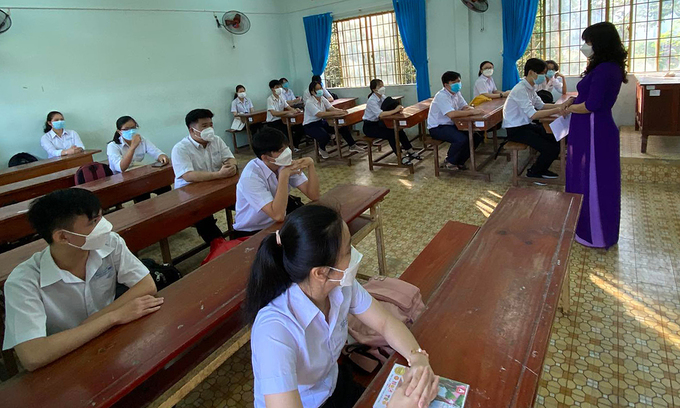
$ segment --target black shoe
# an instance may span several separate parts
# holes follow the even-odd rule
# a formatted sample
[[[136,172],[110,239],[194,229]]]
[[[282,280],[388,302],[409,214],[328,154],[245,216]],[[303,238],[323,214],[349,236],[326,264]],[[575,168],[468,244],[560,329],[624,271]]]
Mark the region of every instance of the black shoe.
[[[406,153],[409,158],[420,161],[424,159],[418,154],[416,153],[408,153],[408,152]]]
[[[540,173],[535,173],[530,170],[527,170],[526,175],[526,177],[531,178],[543,179],[543,175]],[[542,186],[544,186],[547,184],[539,181],[534,181],[534,184]]]
[[[542,173],[542,177],[546,179],[556,179],[560,176],[559,175],[555,173],[548,170],[546,170]]]

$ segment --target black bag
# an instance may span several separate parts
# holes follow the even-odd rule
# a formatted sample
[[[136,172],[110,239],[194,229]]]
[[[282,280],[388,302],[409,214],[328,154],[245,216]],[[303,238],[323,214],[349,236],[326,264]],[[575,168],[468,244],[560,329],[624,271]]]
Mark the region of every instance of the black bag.
[[[554,102],[554,98],[552,93],[550,91],[546,90],[541,90],[537,92],[537,94],[541,99],[544,103],[548,103],[550,104]]]
[[[400,102],[396,100],[391,97],[387,97],[382,103],[381,106],[381,110],[384,111],[390,111],[396,109],[400,104]]]
[[[24,152],[16,154],[10,158],[8,165],[8,167],[12,167],[20,165],[38,161],[38,159],[34,156],[28,153]]]
[[[157,290],[159,291],[182,278],[181,273],[172,264],[159,264],[151,259],[145,258],[140,261],[149,269],[151,276],[156,284]]]
[[[304,206],[304,204],[300,198],[296,196],[290,195],[288,197],[288,201],[287,205],[286,214],[290,214],[291,213],[295,210],[303,206]]]

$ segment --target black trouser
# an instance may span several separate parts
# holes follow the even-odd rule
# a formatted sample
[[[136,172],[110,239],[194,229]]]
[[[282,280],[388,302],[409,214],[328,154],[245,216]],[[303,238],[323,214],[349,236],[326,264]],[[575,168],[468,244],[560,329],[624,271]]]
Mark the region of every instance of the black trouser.
[[[391,146],[392,150],[396,152],[396,145],[394,131],[395,130],[387,128],[383,121],[378,121],[374,122],[370,121],[364,121],[363,132],[367,137],[387,140]],[[399,133],[399,138],[402,148],[406,150],[412,149],[413,147],[403,129]]]
[[[214,239],[222,237],[222,232],[216,224],[216,219],[212,215],[205,218],[194,224],[195,229],[196,228],[199,235],[206,243],[210,244]]]
[[[151,198],[151,193],[147,193],[136,197],[133,199],[134,203],[138,203],[147,200]],[[154,194],[158,195],[171,191],[171,187],[170,186],[166,186],[153,191]]]
[[[324,403],[320,408],[350,408],[354,406],[365,390],[365,388],[354,381],[351,370],[348,366],[340,364],[339,367],[339,371],[335,389],[333,393]]]
[[[304,130],[306,134],[316,140],[322,150],[326,150],[327,145],[331,139],[331,134],[334,134],[334,128],[329,125],[324,119],[304,125]],[[342,136],[349,146],[353,146],[355,142],[348,127],[346,126],[339,127],[339,132]]]
[[[553,136],[547,134],[543,126],[544,125],[531,123],[526,125],[510,128],[506,128],[508,140],[528,145],[539,152],[540,154],[533,166],[529,170],[531,173],[540,174],[548,170],[553,161],[559,157],[560,151],[560,146]]]
[[[455,125],[441,125],[428,130],[432,138],[444,141],[451,143],[448,151],[446,161],[455,165],[464,165],[470,156],[469,141],[468,133],[460,131]],[[483,136],[476,132],[473,136],[474,144],[475,150],[483,140]]]
[[[301,125],[294,125],[291,127],[291,131],[293,139],[293,146],[297,148],[299,145],[303,135],[304,135],[304,131]],[[287,125],[281,120],[277,120],[272,122],[267,122],[266,126],[274,128],[280,131],[288,138],[288,134]]]

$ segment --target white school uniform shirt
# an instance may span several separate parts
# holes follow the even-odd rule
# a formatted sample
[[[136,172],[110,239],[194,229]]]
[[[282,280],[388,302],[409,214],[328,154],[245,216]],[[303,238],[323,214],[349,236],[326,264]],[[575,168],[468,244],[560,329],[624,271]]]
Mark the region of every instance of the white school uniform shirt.
[[[122,136],[120,139],[120,144],[113,141],[107,144],[107,154],[110,167],[114,174],[122,173],[122,170],[120,166],[122,159],[128,152],[130,148],[123,140]],[[135,150],[131,164],[142,162],[146,154],[158,161],[159,156],[164,154],[161,150],[156,147],[152,142],[142,137],[140,143]]]
[[[237,97],[232,101],[231,106],[231,112],[236,113],[243,114],[250,113],[254,106],[251,100],[247,97],[242,101]]]
[[[539,110],[543,108],[544,104],[536,92],[534,88],[526,79],[522,79],[518,84],[514,86],[506,100],[503,109],[503,128],[512,128],[526,125],[532,122],[531,117]]]
[[[220,170],[223,164],[228,159],[235,157],[223,140],[217,136],[204,147],[193,139],[190,135],[184,138],[173,147],[171,159],[175,176],[174,187],[176,189],[191,184],[181,177],[181,176],[190,171],[197,171],[216,172]]]
[[[497,88],[495,83],[493,77],[487,77],[481,74],[475,82],[474,87],[474,97],[478,96],[478,95],[486,93],[491,94],[498,89]]]
[[[282,93],[278,98],[274,95],[270,95],[267,99],[267,117],[266,122],[273,122],[282,119],[279,117],[275,116],[271,114],[270,110],[277,111],[284,111],[289,106]]]
[[[347,323],[348,314],[358,315],[367,311],[373,301],[371,295],[355,280],[351,286],[334,288],[329,294],[330,306],[328,323],[324,315],[304,293],[297,284],[293,284],[283,293],[259,311],[252,328],[251,342],[255,400],[254,404],[256,408],[265,408],[264,395],[299,390],[303,408],[318,408],[332,395],[336,385],[338,374],[337,361],[348,336]]]
[[[149,270],[130,252],[122,238],[112,231],[107,243],[102,249],[90,251],[86,265],[86,276],[84,281],[69,272],[59,268],[52,257],[49,246],[13,269],[4,286],[6,314],[3,350],[10,349],[24,342],[58,333],[79,326],[85,319],[109,305],[114,301],[117,282],[131,288],[149,274]]]
[[[63,150],[75,146],[80,147],[84,149],[84,146],[77,132],[73,130],[64,130],[62,135],[60,138],[52,129],[50,131],[44,134],[41,139],[41,146],[48,153],[48,158],[59,157],[61,156]]]
[[[316,122],[323,119],[315,115],[320,112],[325,112],[332,108],[331,103],[324,97],[319,98],[313,97],[306,100],[305,104],[303,125],[305,125]]]
[[[312,96],[309,91],[310,90],[306,89],[303,94],[303,101],[305,102]],[[329,91],[325,88],[322,87],[323,92],[323,96],[327,99],[332,98],[332,96]]]
[[[288,101],[296,99],[294,92],[290,89],[285,89],[284,87],[284,92],[282,95],[286,101]]]
[[[553,93],[553,89],[561,94],[562,92],[563,86],[561,78],[555,77],[548,79],[540,85],[535,85],[536,92],[542,90],[546,90]]]
[[[367,101],[364,115],[362,119],[365,121],[375,122],[379,121],[379,115],[383,112],[381,106],[383,102],[386,98],[383,94],[382,98],[373,92]]]
[[[463,109],[467,104],[461,93],[451,94],[446,88],[442,88],[435,96],[431,104],[428,115],[427,124],[428,129],[434,128],[443,125],[454,125],[454,123],[446,114],[452,111],[457,111]]]
[[[273,201],[279,184],[278,176],[260,159],[256,158],[250,161],[244,168],[237,184],[236,195],[237,195],[234,228],[239,231],[260,231],[276,222],[261,209]],[[288,192],[293,188],[297,188],[309,180],[303,172],[299,174],[292,174],[289,179]]]

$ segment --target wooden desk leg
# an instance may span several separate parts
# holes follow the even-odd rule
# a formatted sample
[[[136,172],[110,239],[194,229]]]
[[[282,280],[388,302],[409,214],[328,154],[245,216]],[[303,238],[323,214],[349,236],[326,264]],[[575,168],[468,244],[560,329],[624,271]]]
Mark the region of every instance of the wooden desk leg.
[[[288,140],[289,144],[293,144],[292,127],[290,121],[290,119],[289,119],[285,121],[287,129],[288,136]]]
[[[337,149],[339,159],[343,159],[341,148],[341,145],[339,127],[338,121],[337,119],[333,121],[334,132],[335,136],[336,147]]]
[[[568,314],[570,309],[570,280],[568,268],[564,278],[566,282],[563,282],[562,289],[560,296],[559,304],[562,310],[563,314]]]
[[[470,155],[471,165],[473,172],[477,172],[475,153],[474,138],[473,123],[471,120],[469,123],[468,129],[469,143]]]
[[[249,121],[250,118],[246,118],[245,122],[247,135],[248,139],[249,146],[252,152],[252,135],[250,126]]]
[[[644,133],[642,133],[641,140],[641,153],[646,153],[647,149],[648,139],[648,135]]]
[[[370,215],[372,222],[376,224],[375,231],[376,240],[377,248],[377,254],[379,270],[379,274],[382,276],[386,276],[386,267],[385,250],[383,232],[382,220],[380,212],[380,204],[378,203],[370,208]]]
[[[167,264],[172,264],[172,258],[169,245],[167,238],[162,238],[159,242],[163,262]]]

